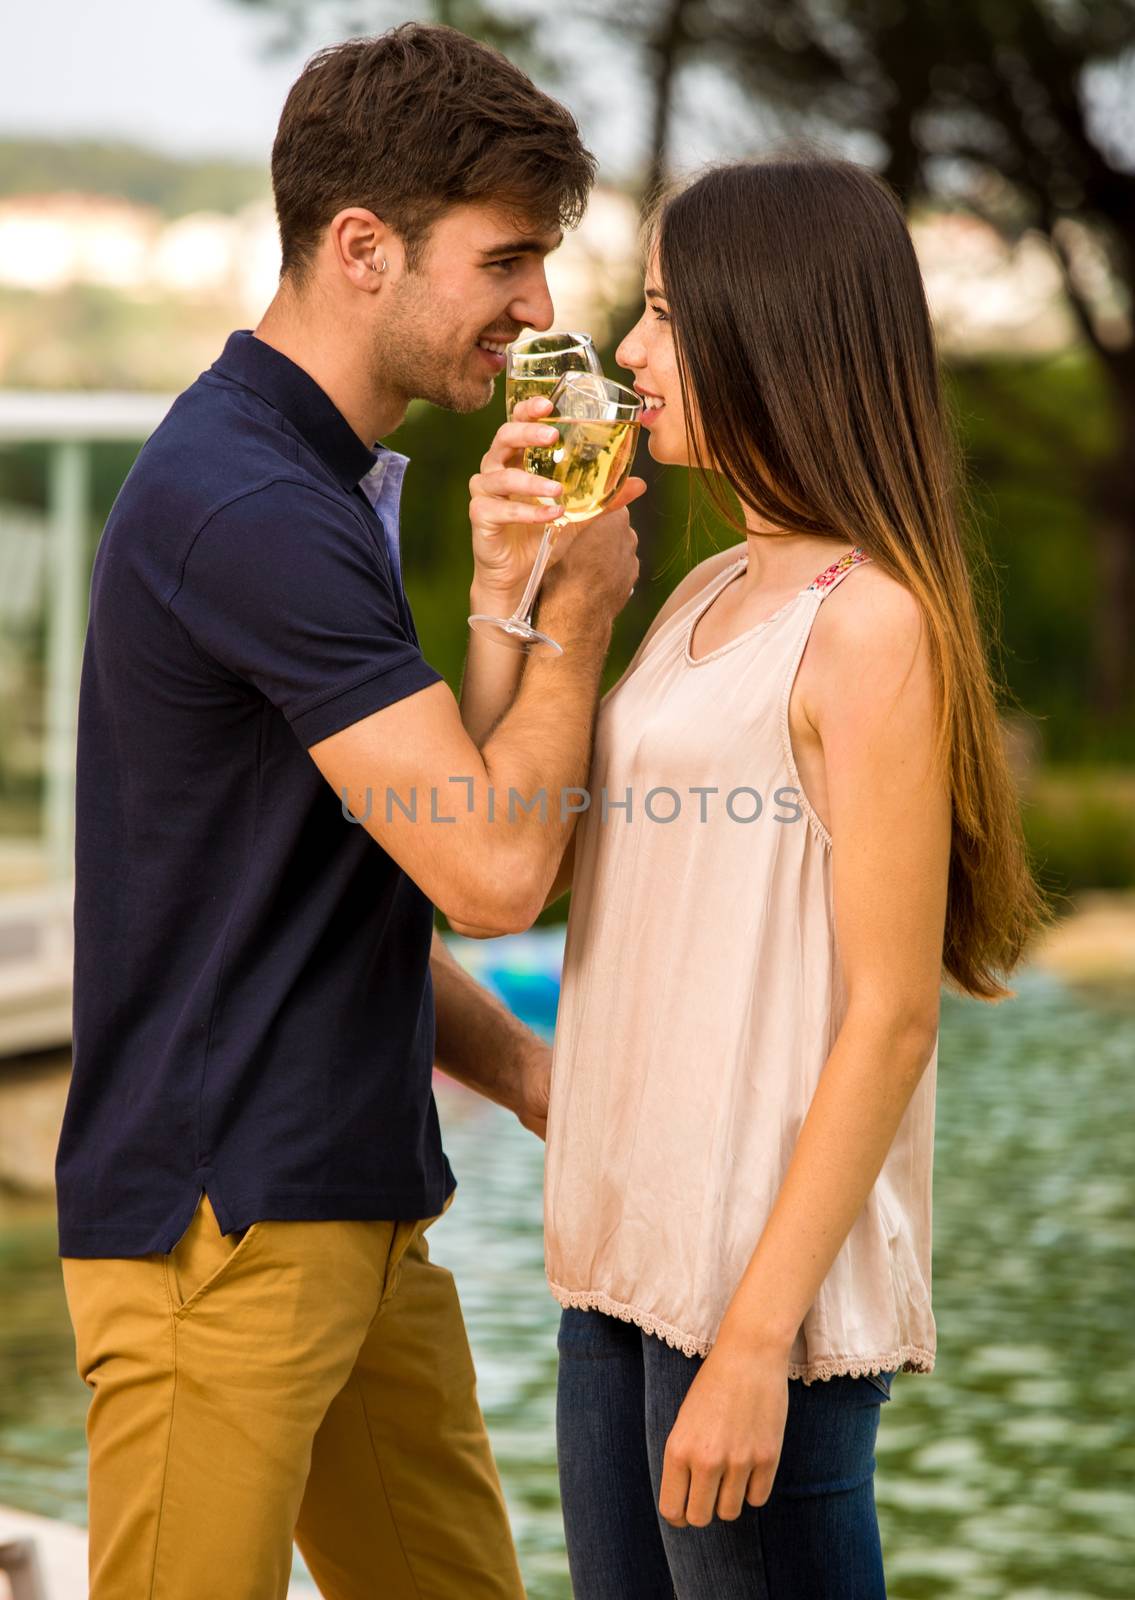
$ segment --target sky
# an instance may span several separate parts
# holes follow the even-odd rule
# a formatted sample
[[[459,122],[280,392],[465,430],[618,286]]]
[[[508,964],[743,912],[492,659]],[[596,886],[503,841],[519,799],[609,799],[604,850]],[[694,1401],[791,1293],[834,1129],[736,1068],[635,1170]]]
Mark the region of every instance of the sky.
[[[223,0],[42,0],[6,7],[3,54],[0,58],[0,132],[11,135],[122,137],[175,153],[266,157],[282,102],[308,51],[297,51],[273,61],[264,57],[268,23]]]
[[[283,100],[309,53],[335,36],[313,36],[280,56],[268,53],[277,29],[270,19],[223,0],[8,0],[3,24],[4,48],[0,56],[0,135],[121,137],[179,155],[219,154],[267,161]],[[613,173],[635,157],[644,118],[630,75],[611,60],[590,63],[587,76],[590,107],[572,106],[601,161]],[[408,20],[422,13],[408,0],[402,16]],[[704,160],[714,131],[708,131]]]

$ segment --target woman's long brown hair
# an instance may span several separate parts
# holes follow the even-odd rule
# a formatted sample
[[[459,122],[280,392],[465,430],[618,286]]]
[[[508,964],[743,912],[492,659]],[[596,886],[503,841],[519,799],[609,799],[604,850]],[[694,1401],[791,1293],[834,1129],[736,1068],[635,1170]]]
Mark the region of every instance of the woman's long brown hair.
[[[1017,794],[1000,729],[993,681],[959,527],[954,450],[944,411],[933,333],[915,250],[898,201],[886,185],[866,169],[834,158],[795,156],[712,166],[683,189],[659,199],[648,221],[647,246],[655,243],[672,325],[691,447],[690,459],[711,463],[703,481],[710,498],[731,526],[746,531],[725,486],[775,528],[850,540],[916,597],[925,621],[938,690],[934,756],[949,779],[953,817],[943,964],[947,976],[964,993],[991,1001],[1014,995],[1000,980],[1017,966],[1033,934],[1053,915],[1030,870]]]

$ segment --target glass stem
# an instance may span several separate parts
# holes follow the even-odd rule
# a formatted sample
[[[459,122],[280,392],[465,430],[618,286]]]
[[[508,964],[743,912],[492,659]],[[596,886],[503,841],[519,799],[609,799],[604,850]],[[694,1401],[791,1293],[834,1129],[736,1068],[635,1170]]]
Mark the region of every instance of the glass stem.
[[[557,519],[547,525],[531,572],[522,598],[509,621],[532,626],[532,613],[539,588],[549,560],[556,532],[564,523],[564,519]]]

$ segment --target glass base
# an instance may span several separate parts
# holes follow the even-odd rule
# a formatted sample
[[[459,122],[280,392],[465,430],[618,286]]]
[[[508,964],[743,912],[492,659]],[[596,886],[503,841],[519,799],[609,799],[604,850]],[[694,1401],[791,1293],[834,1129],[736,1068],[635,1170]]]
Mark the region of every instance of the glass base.
[[[535,655],[557,655],[563,653],[563,647],[551,638],[523,622],[480,614],[476,614],[467,618],[470,629],[479,635],[519,652]]]

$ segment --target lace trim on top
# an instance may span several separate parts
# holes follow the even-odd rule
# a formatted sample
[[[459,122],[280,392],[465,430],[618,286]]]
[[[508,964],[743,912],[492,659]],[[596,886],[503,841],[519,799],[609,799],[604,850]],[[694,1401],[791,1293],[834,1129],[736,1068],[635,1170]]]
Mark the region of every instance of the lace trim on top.
[[[935,1353],[920,1346],[905,1344],[892,1351],[866,1356],[823,1357],[807,1363],[789,1362],[787,1370],[788,1378],[801,1378],[805,1383],[840,1376],[858,1377],[901,1370],[924,1373],[934,1371]],[[571,1291],[548,1280],[553,1297],[565,1308],[598,1311],[634,1324],[687,1356],[707,1356],[712,1346],[712,1341],[697,1338],[642,1310],[614,1300],[601,1290]]]

